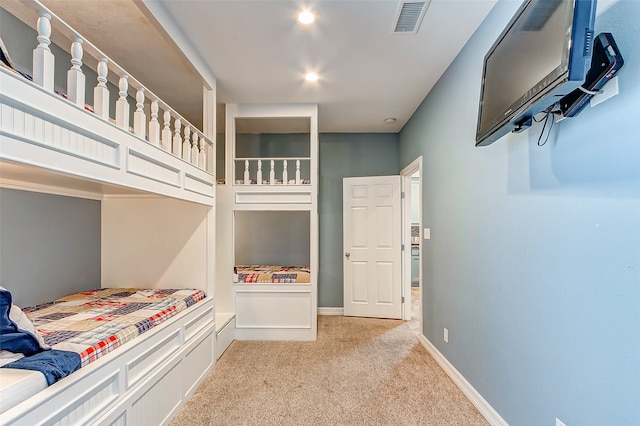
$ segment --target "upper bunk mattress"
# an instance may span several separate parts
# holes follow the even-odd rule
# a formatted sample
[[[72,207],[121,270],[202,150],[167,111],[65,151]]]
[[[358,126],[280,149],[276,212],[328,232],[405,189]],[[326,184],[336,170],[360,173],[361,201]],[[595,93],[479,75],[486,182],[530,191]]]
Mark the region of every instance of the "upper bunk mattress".
[[[191,289],[147,289],[125,288],[104,288],[70,295],[49,303],[22,309],[43,337],[45,342],[54,349],[75,352],[80,355],[82,367],[88,364],[191,306],[205,298],[204,291]]]
[[[310,268],[306,266],[286,266],[264,265],[242,265],[234,267],[234,282],[241,283],[310,283]]]

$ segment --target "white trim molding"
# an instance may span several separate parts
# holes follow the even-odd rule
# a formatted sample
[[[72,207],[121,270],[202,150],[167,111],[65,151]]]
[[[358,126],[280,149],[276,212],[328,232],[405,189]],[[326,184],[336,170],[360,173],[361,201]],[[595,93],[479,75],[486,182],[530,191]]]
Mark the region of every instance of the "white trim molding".
[[[318,307],[318,315],[333,316],[343,316],[344,314],[344,308],[342,307]]]
[[[438,350],[422,333],[419,337],[420,342],[452,380],[489,423],[493,426],[508,426],[508,424],[499,414],[482,396],[464,377]]]
[[[0,188],[14,189],[17,190],[35,192],[71,197],[102,201],[101,200],[105,197],[102,194],[94,192],[61,187],[54,186],[25,181],[2,178],[0,181]]]

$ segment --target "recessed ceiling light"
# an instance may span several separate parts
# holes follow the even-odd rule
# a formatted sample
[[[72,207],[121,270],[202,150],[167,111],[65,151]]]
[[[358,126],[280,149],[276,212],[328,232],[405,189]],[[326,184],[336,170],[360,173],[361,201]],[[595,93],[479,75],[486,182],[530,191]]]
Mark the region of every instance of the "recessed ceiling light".
[[[317,73],[313,72],[310,72],[305,75],[305,80],[309,82],[314,82],[318,81],[319,77]]]
[[[384,120],[384,122],[388,124],[392,124],[396,122],[398,120],[394,117],[389,117]]]
[[[310,11],[301,11],[298,16],[298,20],[301,24],[308,25],[314,22],[315,19],[314,14]]]

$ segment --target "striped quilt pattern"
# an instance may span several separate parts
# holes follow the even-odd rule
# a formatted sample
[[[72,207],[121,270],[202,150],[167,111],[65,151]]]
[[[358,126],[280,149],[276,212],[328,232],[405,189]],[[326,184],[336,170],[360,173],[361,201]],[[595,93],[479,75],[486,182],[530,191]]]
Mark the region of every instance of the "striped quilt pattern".
[[[306,266],[286,266],[264,265],[239,265],[234,268],[234,281],[240,283],[310,283],[310,268]]]
[[[46,304],[22,309],[44,338],[44,341],[54,349],[71,351],[80,354],[82,367],[92,362],[205,298],[204,291],[191,289],[146,289],[124,288],[106,288],[77,293]]]

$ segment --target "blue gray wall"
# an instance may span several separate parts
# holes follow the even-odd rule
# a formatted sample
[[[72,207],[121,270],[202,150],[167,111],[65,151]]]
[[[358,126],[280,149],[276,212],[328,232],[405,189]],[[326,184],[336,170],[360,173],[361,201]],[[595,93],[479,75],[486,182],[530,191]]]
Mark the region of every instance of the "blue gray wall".
[[[501,0],[400,133],[400,155],[402,167],[423,154],[423,225],[431,228],[431,240],[424,242],[423,268],[424,272],[423,323],[425,335],[510,425],[554,425],[557,417],[567,425],[640,425],[640,78],[640,2],[633,0],[601,2],[596,30],[613,32],[626,62],[619,75],[620,94],[593,108],[587,108],[577,117],[557,123],[550,139],[542,148],[535,144],[543,127],[537,125],[522,134],[507,136],[487,147],[473,147],[483,57],[521,2]],[[449,344],[443,342],[443,327],[449,330]]]
[[[235,265],[282,265],[289,266],[310,264],[310,216],[308,211],[235,211],[234,215]]]
[[[319,231],[320,235],[318,301],[319,307],[343,307],[343,237],[342,208],[343,204],[342,193],[342,178],[347,177],[399,175],[399,151],[397,134],[355,134],[319,134],[319,172],[320,176],[319,195]]]
[[[310,135],[307,133],[277,133],[273,134],[267,133],[256,134],[240,133],[236,135],[236,158],[242,158],[281,157],[306,158],[310,158]],[[309,161],[301,161],[300,174],[302,179],[310,179],[310,165]],[[289,179],[294,179],[296,175],[296,165],[295,161],[288,161],[288,173]],[[239,162],[236,167],[234,180],[243,179],[244,169],[244,165]],[[276,161],[274,167],[275,172],[278,177],[282,176],[283,165],[281,161]],[[264,161],[262,172],[263,179],[267,180],[269,176],[270,165]],[[250,176],[257,176],[257,162],[250,162]]]
[[[101,279],[101,206],[99,201],[9,189],[0,188],[0,285],[10,290],[16,305],[23,307],[54,300],[65,295],[100,287]]]

